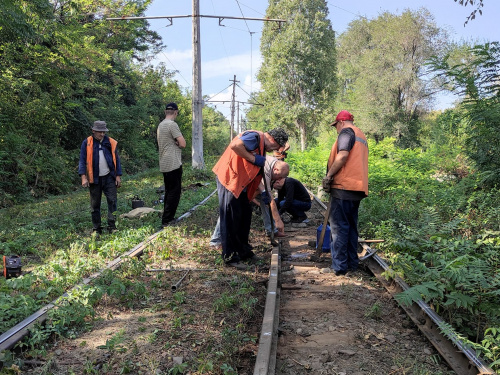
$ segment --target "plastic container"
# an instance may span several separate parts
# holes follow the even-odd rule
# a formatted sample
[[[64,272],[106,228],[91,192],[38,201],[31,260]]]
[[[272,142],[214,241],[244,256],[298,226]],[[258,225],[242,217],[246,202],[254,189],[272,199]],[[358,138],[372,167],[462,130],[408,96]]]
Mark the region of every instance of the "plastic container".
[[[330,251],[331,235],[331,230],[329,225],[327,225],[325,232],[325,233],[322,246],[322,252],[327,253],[331,252]],[[317,229],[316,249],[318,246],[319,241],[321,234],[321,232],[323,228],[323,224],[321,224]]]

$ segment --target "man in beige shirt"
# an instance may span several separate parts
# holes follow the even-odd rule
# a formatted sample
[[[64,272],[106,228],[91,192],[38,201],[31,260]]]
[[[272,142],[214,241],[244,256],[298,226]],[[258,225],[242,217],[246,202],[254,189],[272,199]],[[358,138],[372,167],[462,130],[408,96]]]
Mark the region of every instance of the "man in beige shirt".
[[[181,159],[182,149],[186,147],[186,142],[175,120],[179,112],[178,107],[176,103],[170,103],[166,105],[165,114],[165,118],[159,125],[157,131],[157,137],[159,149],[159,162],[160,170],[163,174],[165,190],[164,203],[164,208],[162,218],[162,227],[167,226],[175,221],[174,217],[180,200],[181,193],[182,171],[182,163]]]

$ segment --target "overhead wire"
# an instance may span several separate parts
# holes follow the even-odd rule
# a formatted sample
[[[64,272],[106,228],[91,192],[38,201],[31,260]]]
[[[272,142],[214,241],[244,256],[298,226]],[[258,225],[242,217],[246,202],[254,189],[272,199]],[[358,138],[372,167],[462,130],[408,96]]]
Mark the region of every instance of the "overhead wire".
[[[175,67],[175,66],[168,57],[165,53],[166,52],[162,51],[161,52],[169,62],[174,68],[175,72],[181,76],[186,82],[190,88],[192,87],[190,83],[186,80],[180,72],[180,70]]]
[[[327,1],[327,5],[328,4],[333,7],[337,8],[341,10],[361,18],[367,19],[367,17],[363,16],[358,13],[357,14],[345,9],[340,7],[333,4],[329,1]]]
[[[227,89],[231,86],[233,85],[231,84],[229,85],[220,91],[219,92],[208,99],[204,101],[209,101],[214,98],[218,95],[222,93],[223,91]]]

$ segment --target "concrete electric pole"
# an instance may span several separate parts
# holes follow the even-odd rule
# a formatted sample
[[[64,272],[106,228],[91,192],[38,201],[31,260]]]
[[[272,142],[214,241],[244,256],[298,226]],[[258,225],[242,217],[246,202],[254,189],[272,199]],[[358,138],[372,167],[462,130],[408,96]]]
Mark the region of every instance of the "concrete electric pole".
[[[192,116],[193,120],[192,127],[192,167],[196,169],[204,169],[205,165],[203,155],[202,109],[203,103],[202,97],[201,76],[201,52],[200,29],[200,18],[219,18],[219,26],[224,19],[251,20],[269,22],[278,22],[279,26],[287,20],[263,18],[254,18],[225,16],[199,15],[199,0],[193,0],[192,7],[193,11],[193,15],[167,16],[149,16],[127,17],[127,16],[111,18],[106,18],[106,20],[114,21],[127,20],[150,19],[168,19],[172,26],[174,18],[185,18],[192,17],[193,21],[192,29],[193,35],[193,85]],[[232,135],[234,119],[234,103],[232,109],[231,133]],[[233,87],[233,104],[234,102],[234,85]]]

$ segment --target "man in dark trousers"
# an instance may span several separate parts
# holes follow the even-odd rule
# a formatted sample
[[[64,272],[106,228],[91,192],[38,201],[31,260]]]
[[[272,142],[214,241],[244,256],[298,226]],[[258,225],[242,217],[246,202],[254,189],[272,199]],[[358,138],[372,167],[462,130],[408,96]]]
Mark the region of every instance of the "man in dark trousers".
[[[331,194],[331,207],[329,219],[331,230],[331,243],[332,269],[336,275],[343,275],[350,270],[356,270],[358,266],[357,246],[358,242],[358,213],[360,201],[368,195],[368,145],[367,140],[363,132],[353,124],[354,119],[352,114],[345,110],[338,112],[335,121],[330,125],[335,127],[338,134],[338,137],[331,150],[327,166],[327,173],[322,182],[323,188]]]
[[[91,213],[93,228],[93,232],[97,234],[102,234],[101,219],[101,210],[100,212],[102,192],[106,196],[108,207],[107,224],[107,228],[110,233],[116,230],[116,220],[115,213],[117,209],[117,187],[121,187],[121,178],[122,172],[120,159],[117,150],[117,141],[107,136],[108,129],[105,121],[95,121],[92,130],[93,134],[84,140],[81,147],[79,163],[79,174],[81,177],[81,183],[84,188],[89,187],[91,208]]]
[[[264,204],[270,204],[271,197],[269,192],[259,187],[263,174],[263,169],[266,160],[265,153],[284,147],[289,137],[283,129],[277,128],[264,133],[260,131],[250,130],[240,134],[233,139],[213,169],[216,176],[219,204],[219,212],[222,250],[222,256],[226,265],[245,270],[246,265],[239,262],[246,259],[250,259],[255,256],[248,241],[250,229],[252,212],[250,202],[254,197],[255,192],[259,189]],[[288,173],[288,167],[285,174],[276,178],[285,177]]]
[[[176,103],[170,103],[166,105],[165,114],[165,118],[159,125],[157,131],[157,138],[159,150],[159,162],[160,170],[163,174],[165,191],[164,200],[164,207],[161,226],[165,227],[175,222],[175,214],[180,200],[182,181],[182,149],[186,147],[186,142],[175,120],[179,112],[178,107]]]
[[[276,202],[279,209],[279,214],[281,215],[285,212],[289,213],[292,217],[290,222],[295,223],[300,223],[307,219],[306,211],[308,211],[311,207],[311,199],[307,190],[301,182],[291,177],[288,177],[278,180],[274,184],[274,188],[278,190],[278,197],[276,198]]]

